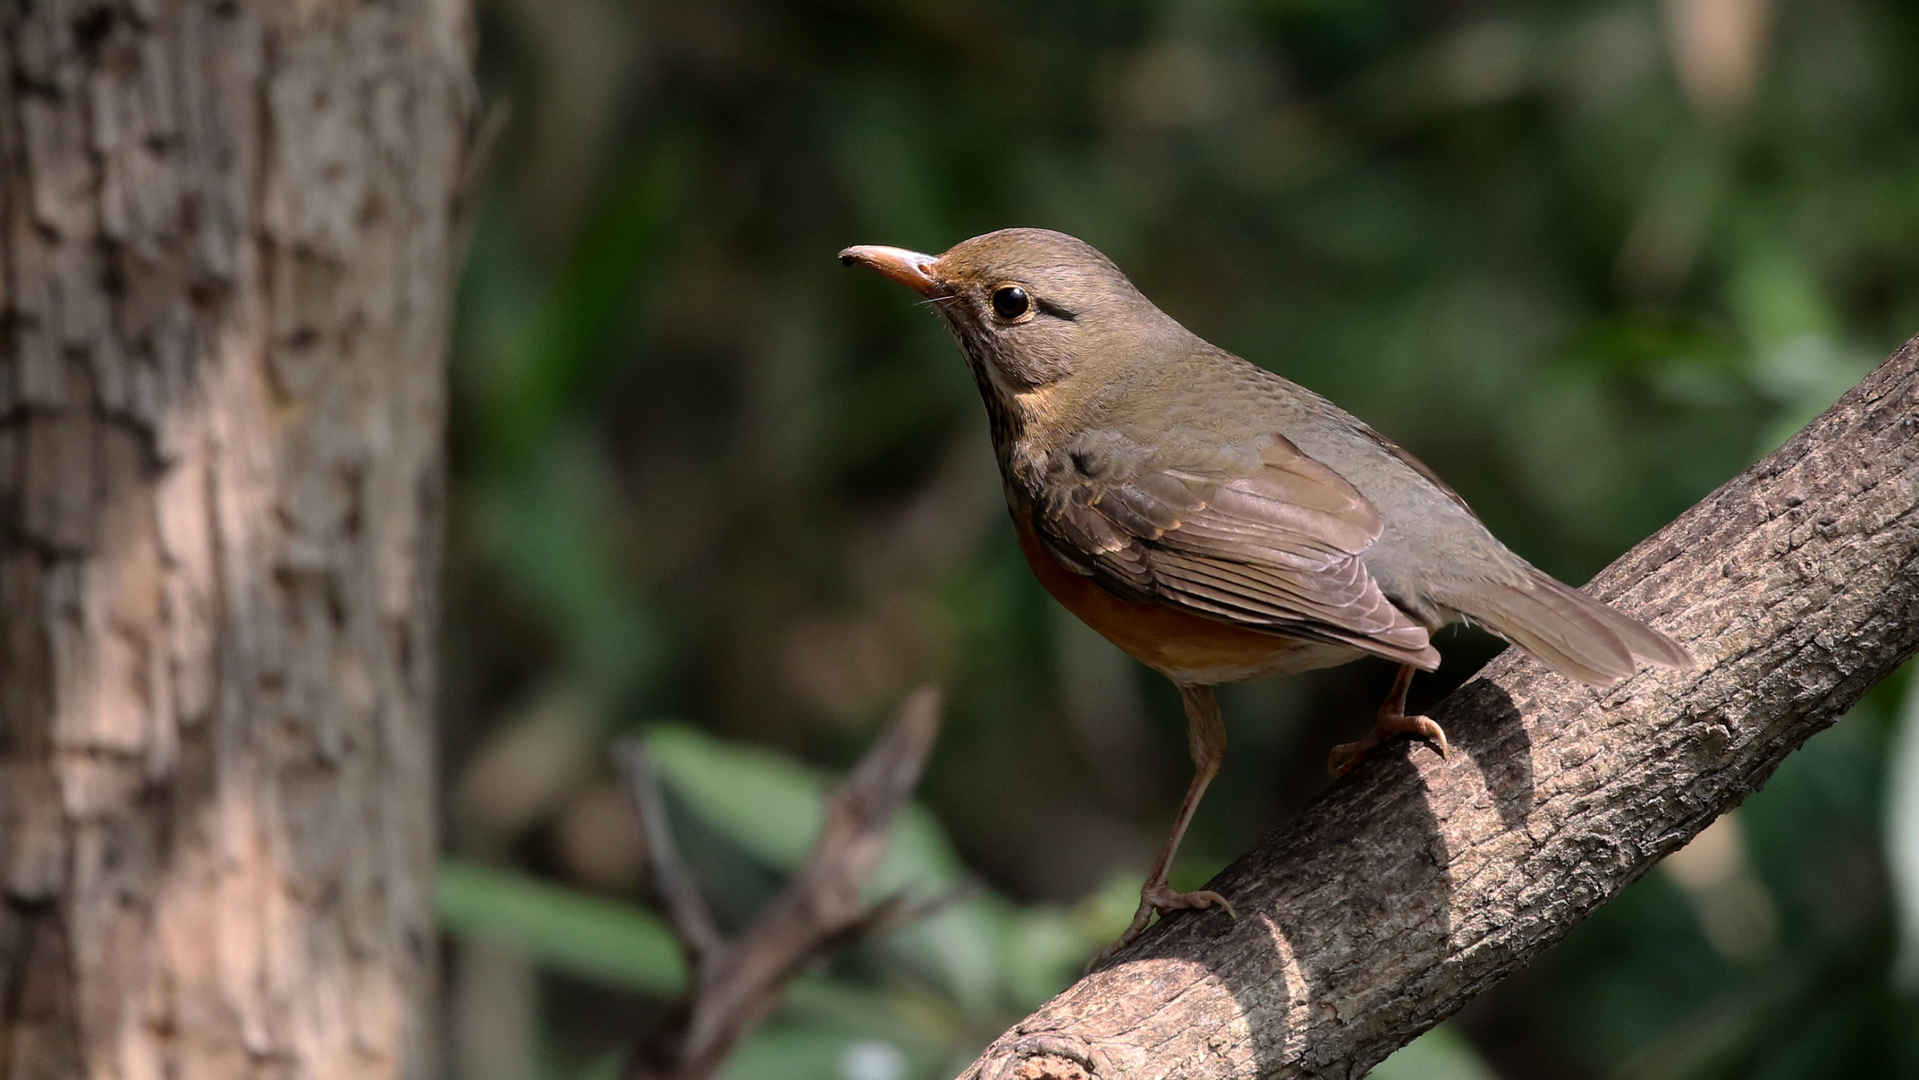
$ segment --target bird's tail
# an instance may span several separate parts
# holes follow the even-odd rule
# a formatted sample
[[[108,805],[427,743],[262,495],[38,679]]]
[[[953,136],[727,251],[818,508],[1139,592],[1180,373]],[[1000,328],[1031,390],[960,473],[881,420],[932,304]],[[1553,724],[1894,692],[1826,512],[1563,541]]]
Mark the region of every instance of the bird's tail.
[[[1696,664],[1689,651],[1670,638],[1535,569],[1527,581],[1517,584],[1482,582],[1455,609],[1515,644],[1562,674],[1600,688],[1613,685],[1632,675],[1640,661],[1663,667],[1689,669]]]

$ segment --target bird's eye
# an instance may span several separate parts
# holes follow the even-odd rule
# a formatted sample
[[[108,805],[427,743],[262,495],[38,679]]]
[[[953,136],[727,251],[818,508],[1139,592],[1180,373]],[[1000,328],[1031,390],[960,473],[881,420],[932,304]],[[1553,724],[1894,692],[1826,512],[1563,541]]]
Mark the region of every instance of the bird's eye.
[[[1009,320],[1018,319],[1029,311],[1031,305],[1029,297],[1025,290],[1015,285],[1006,285],[998,288],[992,293],[991,304],[996,315],[1003,319]]]

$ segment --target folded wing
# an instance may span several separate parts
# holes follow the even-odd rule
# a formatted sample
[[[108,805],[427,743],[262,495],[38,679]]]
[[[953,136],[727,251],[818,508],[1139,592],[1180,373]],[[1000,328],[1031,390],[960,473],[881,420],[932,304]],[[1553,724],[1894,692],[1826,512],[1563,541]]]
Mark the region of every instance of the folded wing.
[[[1439,662],[1426,630],[1387,600],[1360,557],[1379,537],[1382,526],[1377,510],[1347,481],[1276,433],[1214,454],[1173,455],[1144,449],[1112,431],[1082,434],[1051,467],[1034,525],[1042,540],[1061,562],[1129,598],[1159,602],[1225,623],[1355,647],[1431,671]]]

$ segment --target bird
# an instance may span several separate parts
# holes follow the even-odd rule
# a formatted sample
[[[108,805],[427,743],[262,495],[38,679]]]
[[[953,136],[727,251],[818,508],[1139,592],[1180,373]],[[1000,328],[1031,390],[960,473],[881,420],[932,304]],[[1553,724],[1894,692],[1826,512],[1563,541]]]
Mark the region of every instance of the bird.
[[[878,244],[840,250],[840,263],[867,267],[916,291],[952,331],[978,386],[1018,544],[1037,581],[1073,615],[1176,686],[1187,720],[1193,776],[1124,933],[1094,963],[1136,940],[1156,914],[1213,907],[1237,918],[1229,899],[1212,890],[1175,891],[1167,871],[1204,794],[1223,763],[1227,735],[1214,687],[1381,657],[1399,668],[1368,736],[1333,748],[1328,768],[1340,775],[1379,744],[1407,734],[1428,741],[1443,758],[1450,747],[1438,723],[1405,710],[1412,676],[1440,665],[1433,634],[1456,621],[1476,624],[1509,641],[1563,676],[1597,687],[1616,685],[1644,665],[1683,669],[1694,665],[1688,650],[1663,633],[1548,576],[1496,539],[1457,492],[1417,458],[1327,398],[1202,339],[1155,305],[1098,248],[1060,231],[1011,227],[966,239],[937,256]]]

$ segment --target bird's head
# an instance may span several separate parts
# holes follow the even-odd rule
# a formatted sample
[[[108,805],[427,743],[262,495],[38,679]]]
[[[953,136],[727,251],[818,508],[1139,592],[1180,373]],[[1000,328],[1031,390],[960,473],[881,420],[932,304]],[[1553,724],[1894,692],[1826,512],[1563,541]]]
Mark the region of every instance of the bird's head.
[[[1163,333],[1185,332],[1149,302],[1108,258],[1088,243],[1058,231],[1013,227],[973,237],[936,256],[886,246],[864,245],[846,248],[838,254],[843,265],[863,264],[915,290],[945,320],[971,364],[991,412],[998,407],[1016,411],[1019,398],[1133,358],[1140,343]]]

